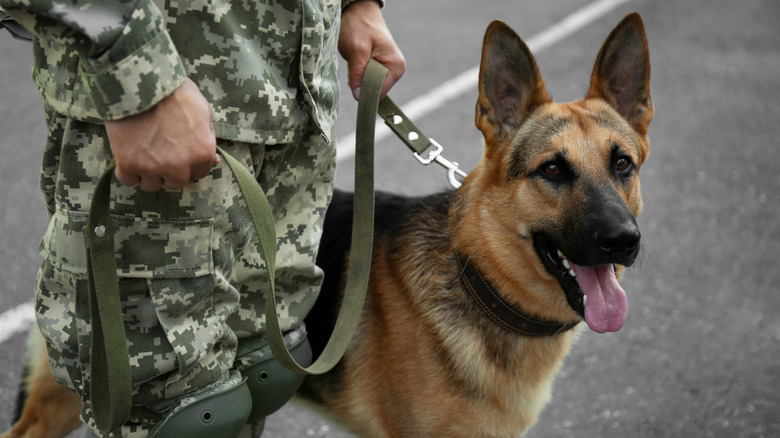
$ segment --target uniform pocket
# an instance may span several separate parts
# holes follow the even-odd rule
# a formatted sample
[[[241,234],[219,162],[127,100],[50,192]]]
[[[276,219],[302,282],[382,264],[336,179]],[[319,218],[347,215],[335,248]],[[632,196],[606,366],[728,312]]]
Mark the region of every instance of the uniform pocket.
[[[148,278],[163,279],[196,278],[213,274],[214,268],[212,254],[213,219],[162,220],[158,219],[134,218],[111,216],[116,225],[115,234],[115,248],[117,252],[117,267],[119,276],[127,278]]]
[[[219,354],[226,338],[231,344],[231,332],[215,313],[214,297],[215,283],[213,256],[213,219],[193,219],[169,220],[112,215],[119,286],[133,381],[136,392],[133,403],[167,397],[200,381],[213,382],[222,372]],[[89,368],[89,315],[86,278],[86,255],[83,234],[87,221],[87,213],[57,209],[39,249],[48,268],[39,281],[37,307],[44,310],[55,296],[61,307],[70,309],[73,321],[53,327],[47,335],[53,339],[67,339],[68,346],[50,342],[50,346],[71,352],[78,351],[78,365],[70,361],[65,367],[80,366],[80,373],[85,378]],[[64,275],[75,280],[53,282],[44,277],[60,278]],[[84,380],[87,391],[89,378]],[[73,375],[73,368],[67,373]]]

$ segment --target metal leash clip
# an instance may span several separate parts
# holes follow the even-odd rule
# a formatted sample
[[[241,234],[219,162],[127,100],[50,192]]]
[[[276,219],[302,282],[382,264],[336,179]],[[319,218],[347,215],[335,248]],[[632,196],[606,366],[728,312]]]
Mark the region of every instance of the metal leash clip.
[[[423,164],[427,165],[435,161],[447,169],[449,183],[456,189],[461,186],[461,181],[456,177],[464,178],[468,175],[460,169],[458,163],[447,160],[442,155],[443,147],[434,140],[424,135],[393,101],[388,96],[381,100],[378,107],[378,113],[387,125],[414,153],[415,158]],[[434,148],[427,155],[427,159],[422,156],[432,147]]]
[[[448,173],[448,179],[451,185],[456,189],[461,186],[461,182],[456,177],[456,175],[462,178],[464,178],[468,175],[463,171],[459,169],[459,164],[448,160],[442,156],[443,146],[442,146],[432,138],[427,138],[434,149],[429,152],[426,159],[416,152],[412,155],[422,164],[427,165],[435,161],[436,162],[447,169]]]

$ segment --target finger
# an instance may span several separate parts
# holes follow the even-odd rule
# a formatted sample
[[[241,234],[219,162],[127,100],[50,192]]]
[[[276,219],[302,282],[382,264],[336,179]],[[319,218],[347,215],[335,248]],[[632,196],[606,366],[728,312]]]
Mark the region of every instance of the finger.
[[[202,142],[198,148],[205,153],[199,158],[197,157],[191,162],[190,175],[191,180],[197,180],[201,179],[209,174],[214,166],[218,165],[221,159],[217,150],[217,143],[216,136],[213,124],[213,108],[209,105],[207,105],[209,113],[208,130],[201,138]]]
[[[383,82],[382,90],[381,94],[381,98],[385,97],[389,91],[401,77],[404,73],[406,68],[403,58],[401,58],[400,63],[384,63],[385,67],[388,68],[388,72]]]
[[[400,50],[392,39],[389,38],[383,41],[382,45],[377,48],[373,57],[383,65],[388,71],[382,86],[381,98],[384,98],[385,96],[393,86],[403,75],[406,69],[406,65],[404,57]]]
[[[383,82],[380,98],[384,98],[389,91],[405,72],[406,68],[405,59],[393,40],[390,38],[384,38],[371,52],[371,49],[363,50],[356,50],[353,58],[348,61],[349,77],[349,84],[355,99],[359,101],[360,87],[367,65],[371,58],[375,59],[389,70]]]
[[[137,186],[143,191],[150,192],[155,192],[160,190],[163,186],[163,179],[159,177],[141,176]]]
[[[201,179],[209,175],[214,167],[218,164],[220,160],[219,156],[216,153],[211,162],[205,162],[201,164],[196,165],[192,165],[190,179],[196,181]]]
[[[116,179],[123,185],[131,187],[135,186],[139,183],[140,179],[140,175],[133,173],[125,173],[117,166],[114,172]]]
[[[192,150],[193,155],[189,167],[186,171],[188,172],[187,179],[198,180],[207,176],[215,165],[219,163],[220,159],[217,150],[217,146],[216,139],[213,133],[209,133],[203,138],[201,143]]]
[[[357,59],[351,59],[348,63],[348,84],[355,100],[359,100],[360,89],[367,65],[370,60],[370,56],[356,56]],[[370,54],[370,52],[364,52],[366,51],[357,53],[365,53]]]
[[[389,64],[381,62],[388,70],[382,85],[380,99],[383,99],[389,91],[405,72],[405,64],[402,59],[401,64]],[[362,81],[362,74],[358,79],[357,86],[353,90],[353,97],[357,100],[359,100],[360,90],[360,84]],[[363,68],[362,73],[365,73],[365,68]]]
[[[169,190],[179,190],[188,184],[189,180],[183,180],[176,178],[161,178],[161,184],[162,188]]]

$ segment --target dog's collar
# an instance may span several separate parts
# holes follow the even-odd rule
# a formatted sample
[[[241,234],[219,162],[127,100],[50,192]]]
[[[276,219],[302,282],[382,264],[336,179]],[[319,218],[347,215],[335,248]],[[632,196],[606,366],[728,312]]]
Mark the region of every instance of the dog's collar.
[[[456,252],[456,257],[459,265],[461,281],[469,294],[490,319],[503,328],[512,332],[528,336],[552,336],[569,330],[575,327],[579,322],[565,323],[541,320],[529,316],[520,309],[507,301],[498,293],[494,287],[470,261],[467,257]]]

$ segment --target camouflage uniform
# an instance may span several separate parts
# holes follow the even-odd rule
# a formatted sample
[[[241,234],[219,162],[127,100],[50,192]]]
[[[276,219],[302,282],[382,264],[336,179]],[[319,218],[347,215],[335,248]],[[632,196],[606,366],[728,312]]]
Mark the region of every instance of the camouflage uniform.
[[[112,156],[102,122],[142,112],[156,104],[190,76],[212,106],[218,144],[254,171],[273,208],[278,238],[276,290],[282,330],[294,330],[314,303],[322,273],[314,264],[323,216],[331,196],[336,152],[331,143],[338,94],[336,52],[341,9],[351,0],[257,0],[253,2],[76,0],[65,2],[46,0],[0,0],[0,4],[18,21],[36,34],[34,80],[43,98],[49,131],[42,164],[41,184],[51,221],[40,248],[44,260],[37,279],[36,304],[38,323],[49,348],[51,366],[57,380],[78,392],[84,401],[82,419],[91,426],[89,355],[90,320],[87,302],[86,259],[82,234],[95,184]],[[229,168],[221,163],[205,178],[178,191],[144,192],[115,183],[111,195],[121,295],[134,389],[131,424],[123,428],[123,436],[142,436],[178,402],[221,385],[235,385],[236,339],[264,334],[265,270],[249,217]]]

